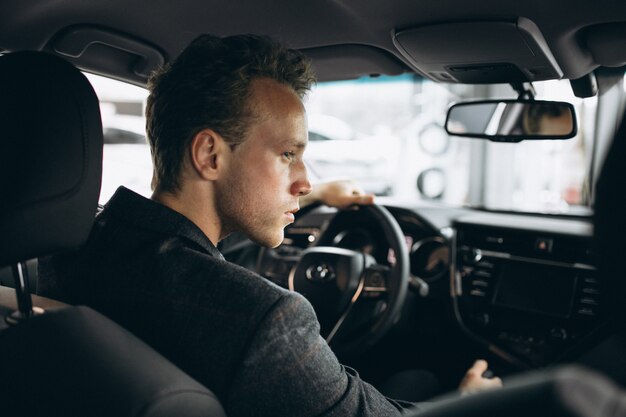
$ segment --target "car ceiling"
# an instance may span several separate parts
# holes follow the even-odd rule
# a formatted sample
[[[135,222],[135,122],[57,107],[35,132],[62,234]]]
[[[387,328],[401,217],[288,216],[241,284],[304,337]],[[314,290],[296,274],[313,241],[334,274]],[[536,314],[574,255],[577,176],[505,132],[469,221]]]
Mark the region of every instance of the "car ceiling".
[[[626,64],[626,8],[623,1],[578,1],[562,2],[505,0],[469,1],[363,0],[308,1],[276,0],[269,2],[250,0],[227,2],[214,0],[140,1],[31,0],[26,2],[3,2],[0,18],[0,48],[7,51],[51,49],[51,40],[60,32],[76,25],[116,32],[154,47],[168,60],[175,56],[200,33],[210,33],[223,36],[242,33],[266,34],[278,38],[291,47],[301,49],[311,56],[322,80],[348,78],[374,73],[395,74],[410,70],[411,62],[394,45],[393,34],[404,29],[459,22],[514,22],[520,18],[528,19],[537,26],[565,78],[580,78],[600,65],[621,66]],[[77,65],[140,83],[142,79],[127,74],[127,64],[112,57],[112,65],[75,61]],[[463,43],[456,42],[447,53],[449,57],[463,50]],[[504,49],[500,60],[507,62],[507,53]],[[497,39],[500,34],[495,31],[492,38]],[[431,41],[437,45],[436,37]]]

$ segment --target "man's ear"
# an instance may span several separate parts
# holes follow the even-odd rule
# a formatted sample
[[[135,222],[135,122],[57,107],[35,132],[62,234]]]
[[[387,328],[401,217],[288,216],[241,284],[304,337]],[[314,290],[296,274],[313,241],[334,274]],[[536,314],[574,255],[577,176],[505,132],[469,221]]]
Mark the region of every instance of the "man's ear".
[[[194,136],[191,143],[189,156],[191,165],[198,175],[205,180],[216,180],[222,164],[224,163],[223,152],[229,149],[223,138],[218,133],[211,129],[203,129]]]

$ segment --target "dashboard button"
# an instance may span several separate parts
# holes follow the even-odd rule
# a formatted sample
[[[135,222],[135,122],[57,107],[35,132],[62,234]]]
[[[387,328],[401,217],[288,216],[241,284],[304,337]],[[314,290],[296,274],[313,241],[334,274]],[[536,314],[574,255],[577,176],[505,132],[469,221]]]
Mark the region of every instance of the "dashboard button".
[[[601,294],[600,293],[600,291],[596,288],[588,287],[586,287],[582,289],[582,292],[586,294],[597,295]]]
[[[492,276],[491,272],[481,270],[477,270],[475,271],[474,271],[473,275],[477,277],[489,278],[493,277]]]
[[[595,316],[596,314],[595,310],[593,308],[587,307],[583,307],[585,308],[581,308],[578,310],[578,314],[588,316]]]
[[[588,276],[585,276],[583,279],[584,283],[589,284],[598,284],[598,280],[596,278]]]
[[[474,289],[470,291],[470,295],[478,297],[485,297],[486,295],[487,294],[483,291],[478,289]]]
[[[554,240],[550,238],[538,238],[535,242],[535,250],[538,252],[547,254],[552,253]]]

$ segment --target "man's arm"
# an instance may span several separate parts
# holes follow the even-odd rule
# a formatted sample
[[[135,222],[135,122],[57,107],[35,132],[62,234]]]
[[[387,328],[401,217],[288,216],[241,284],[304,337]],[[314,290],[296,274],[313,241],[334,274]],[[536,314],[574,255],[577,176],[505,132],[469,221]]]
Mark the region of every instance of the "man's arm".
[[[351,180],[331,180],[333,181],[322,182],[314,185],[312,191],[307,195],[300,197],[300,206],[303,207],[318,202],[329,206],[342,209],[346,209],[356,205],[369,205],[374,203],[374,194],[365,193]]]
[[[360,379],[356,372],[341,365],[329,347],[319,334],[319,325],[311,305],[300,295],[293,293],[279,299],[265,317],[247,349],[232,383],[226,406],[228,416],[246,416],[250,415],[274,417],[285,416],[340,416],[344,417],[359,416],[400,416],[400,405],[386,398],[369,384]]]

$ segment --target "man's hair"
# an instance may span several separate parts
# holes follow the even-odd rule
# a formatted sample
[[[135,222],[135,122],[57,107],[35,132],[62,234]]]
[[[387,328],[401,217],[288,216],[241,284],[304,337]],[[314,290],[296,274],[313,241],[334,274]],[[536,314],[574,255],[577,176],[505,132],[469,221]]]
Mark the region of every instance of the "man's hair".
[[[176,59],[153,73],[148,82],[149,94],[146,110],[146,129],[154,166],[152,188],[157,191],[176,192],[180,187],[179,176],[187,150],[194,136],[203,129],[210,128],[217,132],[232,146],[242,142],[256,115],[248,100],[251,90],[251,81],[257,78],[269,78],[292,88],[301,99],[315,81],[309,61],[302,53],[285,47],[269,37],[252,35],[240,35],[221,38],[210,35],[201,35],[192,42]]]

